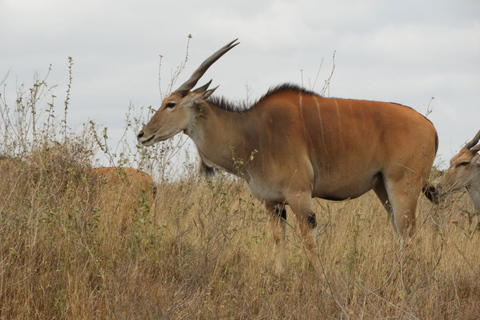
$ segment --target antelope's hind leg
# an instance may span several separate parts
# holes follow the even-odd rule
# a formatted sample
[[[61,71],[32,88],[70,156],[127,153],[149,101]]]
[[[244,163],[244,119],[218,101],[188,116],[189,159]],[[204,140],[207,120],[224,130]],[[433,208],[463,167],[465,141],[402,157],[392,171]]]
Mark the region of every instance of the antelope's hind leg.
[[[392,212],[392,222],[394,225],[397,232],[401,239],[403,244],[405,244],[415,236],[416,230],[416,211],[418,199],[425,181],[420,177],[414,174],[409,176],[404,173],[400,179],[388,179],[385,182],[385,186]]]
[[[398,231],[396,227],[393,211],[389,200],[387,190],[386,192],[385,186],[382,179],[382,181],[378,182],[374,188],[373,190],[379,199],[387,213],[393,227],[396,233],[398,234]]]

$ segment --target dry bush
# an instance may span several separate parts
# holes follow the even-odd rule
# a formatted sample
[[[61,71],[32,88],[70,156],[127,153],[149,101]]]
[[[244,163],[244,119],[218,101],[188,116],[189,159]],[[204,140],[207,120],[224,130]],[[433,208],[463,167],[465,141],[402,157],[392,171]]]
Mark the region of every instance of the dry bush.
[[[89,162],[81,162],[67,145],[56,144],[52,147],[44,147],[30,153],[28,159],[22,162],[16,162],[14,169],[1,176],[0,233],[1,243],[0,284],[0,318],[83,318],[95,317],[99,304],[106,302],[98,297],[104,293],[100,288],[105,264],[111,263],[114,256],[120,253],[129,255],[148,233],[149,228],[153,228],[147,194],[132,193],[131,184],[121,181],[121,168],[113,188],[110,181],[106,182],[91,170]],[[128,216],[131,222],[122,221]],[[86,306],[91,309],[84,314]]]

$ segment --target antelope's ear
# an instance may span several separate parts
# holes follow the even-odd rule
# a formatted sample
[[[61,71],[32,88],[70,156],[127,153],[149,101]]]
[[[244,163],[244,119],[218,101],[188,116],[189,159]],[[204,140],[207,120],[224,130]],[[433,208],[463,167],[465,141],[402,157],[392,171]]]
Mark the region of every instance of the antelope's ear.
[[[474,165],[480,166],[480,154],[478,154],[474,157],[473,162],[474,163],[476,164]]]
[[[214,88],[203,92],[199,93],[198,97],[195,98],[195,104],[201,104],[205,102],[205,100],[209,98],[219,86],[218,86]]]
[[[214,88],[206,91],[202,94],[202,98],[204,99],[208,99],[214,92],[219,86],[218,86]]]

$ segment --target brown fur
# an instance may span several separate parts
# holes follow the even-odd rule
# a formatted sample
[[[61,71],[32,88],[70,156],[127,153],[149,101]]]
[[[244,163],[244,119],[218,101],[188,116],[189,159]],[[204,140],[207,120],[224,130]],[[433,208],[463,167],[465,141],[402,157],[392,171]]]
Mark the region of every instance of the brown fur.
[[[122,230],[128,229],[131,225],[134,214],[139,211],[145,202],[149,205],[152,216],[155,210],[155,202],[157,186],[151,176],[142,171],[133,168],[123,167],[105,167],[101,168],[90,169],[99,188],[100,195],[105,203],[102,204],[108,206],[115,205],[122,217],[109,217],[114,224],[120,221]]]

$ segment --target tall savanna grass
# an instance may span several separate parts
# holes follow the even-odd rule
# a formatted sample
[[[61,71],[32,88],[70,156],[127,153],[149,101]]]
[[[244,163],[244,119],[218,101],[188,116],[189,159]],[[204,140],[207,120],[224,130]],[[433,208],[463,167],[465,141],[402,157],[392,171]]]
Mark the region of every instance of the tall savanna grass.
[[[319,252],[323,266],[322,274],[317,274],[308,263],[293,214],[288,212],[286,274],[279,277],[273,274],[273,242],[265,207],[250,195],[243,182],[227,175],[208,180],[198,177],[189,161],[174,176],[169,173],[178,148],[171,142],[148,150],[124,143],[121,151],[113,151],[108,147],[105,130],[92,121],[74,131],[68,124],[68,98],[63,115],[56,115],[53,101],[48,100],[51,90],[43,80],[35,80],[31,89],[20,91],[12,107],[5,96],[1,96],[0,187],[0,319],[366,319],[387,318],[410,319],[478,319],[480,315],[480,238],[471,220],[471,206],[467,197],[456,198],[449,206],[436,207],[421,197],[418,210],[420,245],[402,250],[385,212],[373,193],[369,193],[359,199],[342,202],[315,201],[319,231]],[[155,211],[139,199],[137,208],[118,205],[118,191],[102,187],[91,175],[90,169],[97,164],[97,157],[107,158],[109,165],[135,167],[151,173],[159,183]],[[131,116],[126,130],[137,130],[150,114],[143,117]],[[126,214],[134,214],[129,228],[119,228],[118,220]]]

